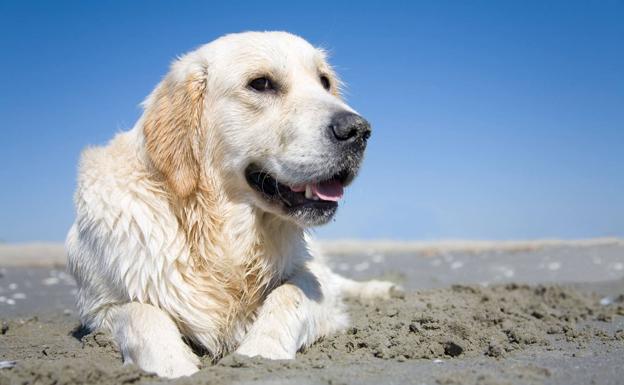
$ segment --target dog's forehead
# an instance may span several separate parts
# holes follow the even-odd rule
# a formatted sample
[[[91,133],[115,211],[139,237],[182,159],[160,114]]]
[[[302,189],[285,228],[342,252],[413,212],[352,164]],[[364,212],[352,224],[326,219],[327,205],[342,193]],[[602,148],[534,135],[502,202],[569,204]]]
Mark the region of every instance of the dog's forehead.
[[[236,34],[227,35],[210,43],[215,52],[213,58],[233,69],[239,68],[243,69],[250,66],[264,67],[268,66],[286,69],[301,66],[314,70],[327,66],[325,52],[316,48],[304,39],[286,32],[248,32]]]

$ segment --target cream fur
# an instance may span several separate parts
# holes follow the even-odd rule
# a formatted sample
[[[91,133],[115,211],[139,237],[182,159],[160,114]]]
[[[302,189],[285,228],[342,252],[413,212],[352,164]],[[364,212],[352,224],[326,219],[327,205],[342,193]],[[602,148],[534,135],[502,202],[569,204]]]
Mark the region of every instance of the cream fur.
[[[352,111],[340,98],[336,79],[323,54],[302,39],[284,32],[230,34],[182,57],[173,64],[169,73],[144,103],[145,113],[131,130],[117,135],[107,146],[86,149],[82,156],[75,199],[77,217],[67,237],[68,265],[79,286],[77,301],[82,322],[90,328],[111,331],[126,361],[166,377],[188,376],[198,369],[198,360],[182,337],[207,350],[215,358],[232,351],[251,356],[292,360],[296,352],[323,336],[343,329],[348,324],[341,300],[344,295],[368,298],[388,296],[393,284],[385,282],[358,283],[336,275],[322,263],[297,219],[286,218],[267,205],[246,185],[241,171],[247,162],[260,159],[273,174],[294,183],[305,178],[328,161],[320,142],[319,128],[337,108]],[[269,102],[243,88],[251,75],[269,73],[282,80],[288,96]],[[330,77],[335,86],[328,92],[317,82],[319,70]]]

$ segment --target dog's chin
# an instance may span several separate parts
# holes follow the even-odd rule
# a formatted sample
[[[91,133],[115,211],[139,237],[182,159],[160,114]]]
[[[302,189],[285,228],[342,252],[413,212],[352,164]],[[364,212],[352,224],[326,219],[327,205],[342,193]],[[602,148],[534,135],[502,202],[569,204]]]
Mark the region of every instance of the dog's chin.
[[[330,221],[336,213],[344,188],[355,177],[355,170],[348,168],[337,171],[339,172],[321,174],[316,178],[295,184],[290,184],[279,179],[255,164],[251,164],[245,170],[245,178],[257,201],[257,206],[264,211],[269,212],[303,227],[309,227],[322,225]]]
[[[332,219],[336,212],[338,207],[337,202],[332,204],[319,205],[317,204],[303,205],[293,209],[282,209],[282,213],[280,216],[302,227],[311,227],[323,225],[327,223]]]

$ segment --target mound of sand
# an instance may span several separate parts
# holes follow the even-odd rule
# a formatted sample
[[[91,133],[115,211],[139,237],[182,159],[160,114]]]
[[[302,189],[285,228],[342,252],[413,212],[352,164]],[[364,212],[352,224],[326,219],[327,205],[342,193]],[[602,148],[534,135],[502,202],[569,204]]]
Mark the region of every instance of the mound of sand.
[[[594,337],[595,331],[590,328],[579,328],[580,324],[592,320],[610,320],[614,314],[624,314],[624,307],[620,304],[607,307],[600,306],[596,298],[568,288],[553,286],[535,286],[510,284],[504,286],[489,288],[456,285],[448,289],[426,291],[409,294],[406,298],[374,304],[353,303],[353,326],[345,334],[336,336],[313,346],[307,354],[334,357],[336,352],[352,354],[363,358],[372,357],[402,361],[413,359],[428,359],[473,356],[503,357],[508,353],[531,345],[550,346],[549,335],[581,342]],[[607,340],[617,340],[622,332],[616,335],[600,335]]]

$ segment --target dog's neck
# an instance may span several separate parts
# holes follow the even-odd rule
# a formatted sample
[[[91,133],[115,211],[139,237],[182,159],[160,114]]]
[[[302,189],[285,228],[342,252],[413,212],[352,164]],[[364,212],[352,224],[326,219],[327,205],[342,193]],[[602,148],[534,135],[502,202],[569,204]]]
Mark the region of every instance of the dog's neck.
[[[172,204],[181,227],[191,248],[192,265],[195,274],[208,274],[213,277],[218,274],[225,287],[231,287],[234,291],[246,293],[249,297],[257,297],[258,291],[268,290],[281,282],[299,265],[306,259],[308,254],[306,250],[303,229],[272,214],[267,213],[248,203],[233,200],[226,194],[220,175],[211,169],[203,173],[195,193],[185,199],[174,199]]]

